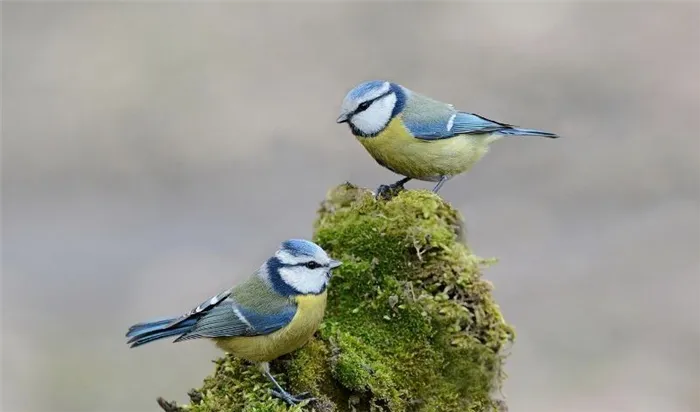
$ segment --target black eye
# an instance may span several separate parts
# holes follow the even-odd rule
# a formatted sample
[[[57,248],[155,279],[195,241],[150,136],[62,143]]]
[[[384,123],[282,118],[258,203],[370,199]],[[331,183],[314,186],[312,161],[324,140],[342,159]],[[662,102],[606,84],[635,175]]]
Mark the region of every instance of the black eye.
[[[367,101],[362,103],[361,103],[356,110],[356,114],[357,113],[364,111],[371,106],[371,101]]]
[[[315,269],[320,267],[322,266],[318,263],[314,261],[310,261],[305,264],[305,268],[306,267],[309,269]]]

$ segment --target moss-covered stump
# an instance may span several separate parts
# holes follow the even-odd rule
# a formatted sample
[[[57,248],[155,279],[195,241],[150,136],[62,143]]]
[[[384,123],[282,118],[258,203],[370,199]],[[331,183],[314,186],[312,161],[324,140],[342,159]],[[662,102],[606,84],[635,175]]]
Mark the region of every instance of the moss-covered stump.
[[[329,300],[324,323],[314,338],[301,349],[272,363],[273,371],[290,392],[311,392],[318,400],[291,408],[267,394],[271,386],[254,366],[230,356],[217,360],[216,372],[206,379],[202,388],[190,391],[191,403],[185,407],[159,400],[163,409],[211,412],[315,410],[320,412],[341,411],[484,411],[503,409],[504,403],[494,398],[504,376],[502,370],[503,350],[514,338],[513,330],[504,320],[491,295],[491,284],[481,278],[481,269],[493,261],[476,257],[461,239],[462,223],[460,214],[438,196],[426,191],[405,191],[388,201],[376,201],[370,191],[345,184],[330,191],[318,213],[313,239],[332,256],[345,262],[334,274],[329,287]]]

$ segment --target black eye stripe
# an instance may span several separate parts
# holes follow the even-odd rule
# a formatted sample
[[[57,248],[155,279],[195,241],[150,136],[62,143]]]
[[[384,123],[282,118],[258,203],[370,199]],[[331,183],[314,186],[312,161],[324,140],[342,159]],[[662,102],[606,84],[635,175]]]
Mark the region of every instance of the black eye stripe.
[[[359,114],[360,113],[368,109],[373,101],[368,101],[361,103],[353,113],[353,115]]]
[[[314,269],[319,268],[325,266],[315,261],[308,261],[310,262],[305,262],[293,264],[288,264],[284,266],[291,267],[302,267],[300,266],[306,267],[310,269]]]
[[[373,99],[363,102],[359,105],[358,106],[352,114],[353,115],[360,113],[366,110],[370,107],[372,103],[392,93],[391,89]]]
[[[322,266],[318,263],[314,261],[310,261],[303,264],[309,269],[315,269],[320,267]]]

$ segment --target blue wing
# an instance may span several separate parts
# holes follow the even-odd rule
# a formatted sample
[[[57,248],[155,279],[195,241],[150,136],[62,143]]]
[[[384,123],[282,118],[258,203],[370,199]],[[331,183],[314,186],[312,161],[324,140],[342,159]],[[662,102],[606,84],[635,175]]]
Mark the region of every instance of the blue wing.
[[[175,340],[174,342],[204,337],[208,338],[263,335],[271,333],[282,328],[291,322],[296,313],[297,307],[291,303],[280,310],[273,313],[260,313],[253,309],[244,307],[230,297],[208,312],[198,320],[192,329]]]
[[[275,306],[263,311],[259,308],[250,308],[238,302],[232,294],[232,290],[228,290],[209,299],[187,313],[175,318],[163,318],[133,325],[127,333],[128,343],[135,347],[157,340],[168,337],[179,336],[174,342],[204,337],[208,338],[263,335],[271,333],[289,324],[295,315],[297,308],[293,302],[285,300],[276,302]]]
[[[411,121],[404,118],[404,124],[413,135],[416,138],[424,140],[434,140],[445,139],[464,134],[485,134],[497,132],[505,135],[524,136],[558,137],[554,134],[537,130],[519,128],[509,124],[493,121],[473,113],[459,112],[454,112],[451,114],[442,114],[441,116],[430,119],[422,118],[417,118],[416,121]]]
[[[514,129],[512,125],[496,122],[472,113],[458,112],[447,113],[443,112],[440,116],[431,118],[421,117],[415,119],[414,121],[404,118],[404,123],[411,133],[417,138],[427,140],[435,140],[448,138],[462,134],[477,134],[490,133],[510,129]]]

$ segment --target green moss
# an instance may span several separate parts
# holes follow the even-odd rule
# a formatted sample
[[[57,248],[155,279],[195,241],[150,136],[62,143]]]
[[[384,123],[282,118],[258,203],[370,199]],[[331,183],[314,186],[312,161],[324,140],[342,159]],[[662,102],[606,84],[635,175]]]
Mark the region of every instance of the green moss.
[[[458,212],[436,195],[425,191],[405,191],[388,201],[376,201],[369,191],[345,184],[330,191],[318,213],[313,239],[334,257],[345,262],[332,277],[325,321],[316,337],[300,350],[273,362],[273,372],[294,391],[309,391],[320,400],[304,406],[289,408],[268,394],[269,385],[256,368],[229,356],[218,361],[214,375],[206,379],[202,388],[194,392],[191,404],[183,408],[199,412],[226,411],[286,411],[290,410],[343,411],[485,411],[503,408],[502,402],[492,399],[492,393],[499,388],[504,375],[502,371],[503,349],[514,340],[514,331],[504,321],[491,295],[492,285],[481,278],[481,270],[495,261],[474,256],[462,239],[462,218]]]

